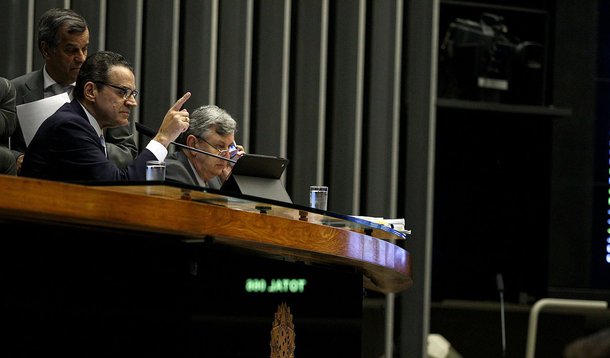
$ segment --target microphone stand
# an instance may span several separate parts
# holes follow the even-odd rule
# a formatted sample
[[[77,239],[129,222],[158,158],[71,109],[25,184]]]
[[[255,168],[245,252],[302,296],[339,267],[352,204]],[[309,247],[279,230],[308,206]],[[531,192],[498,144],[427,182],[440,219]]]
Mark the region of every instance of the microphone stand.
[[[218,155],[196,148],[183,144],[172,141],[171,144],[183,148],[203,154],[227,161],[234,164],[238,161],[231,159]],[[156,132],[150,128],[143,125],[137,122],[135,124],[137,130],[147,136],[147,137],[154,138]]]
[[[501,322],[502,346],[502,357],[506,357],[506,343],[505,320],[504,298],[504,294],[503,296],[504,286],[502,274],[498,273],[496,277],[497,288],[499,293],[500,301]]]

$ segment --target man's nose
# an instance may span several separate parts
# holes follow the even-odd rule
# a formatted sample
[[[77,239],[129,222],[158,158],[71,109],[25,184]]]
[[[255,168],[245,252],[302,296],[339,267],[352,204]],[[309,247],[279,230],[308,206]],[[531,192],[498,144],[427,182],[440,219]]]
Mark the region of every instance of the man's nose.
[[[80,50],[75,58],[76,61],[81,62],[81,63],[85,61],[87,57],[87,51]]]

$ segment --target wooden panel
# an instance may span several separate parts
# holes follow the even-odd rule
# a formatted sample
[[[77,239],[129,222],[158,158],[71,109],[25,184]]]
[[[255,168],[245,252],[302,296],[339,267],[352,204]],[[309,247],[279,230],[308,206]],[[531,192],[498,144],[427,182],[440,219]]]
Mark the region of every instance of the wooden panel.
[[[188,240],[201,240],[209,236],[215,237],[217,241],[231,246],[246,248],[264,256],[284,257],[291,260],[353,267],[364,275],[364,287],[383,292],[399,292],[411,286],[411,261],[407,252],[394,244],[371,236],[340,228],[277,216],[261,214],[255,211],[239,210],[213,203],[181,199],[180,189],[175,189],[177,197],[171,197],[155,191],[165,187],[139,187],[139,193],[130,192],[136,187],[127,188],[98,186],[93,187],[8,176],[1,176],[0,181],[0,214],[5,217],[77,224],[173,235]]]

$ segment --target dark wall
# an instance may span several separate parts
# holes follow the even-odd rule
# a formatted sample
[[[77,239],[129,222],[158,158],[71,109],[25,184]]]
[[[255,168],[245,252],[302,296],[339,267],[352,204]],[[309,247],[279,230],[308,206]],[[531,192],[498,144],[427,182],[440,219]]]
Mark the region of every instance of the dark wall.
[[[596,287],[601,287],[609,291],[610,273],[610,239],[608,235],[610,224],[610,214],[608,203],[610,183],[609,179],[610,157],[608,150],[610,137],[610,102],[606,99],[610,98],[610,26],[606,20],[610,13],[610,3],[602,2],[599,6],[599,17],[598,46],[596,86],[596,147],[595,170],[596,176],[594,215],[595,221],[593,247],[592,252],[594,256],[592,269],[594,270],[591,276],[592,284]]]
[[[470,93],[468,98],[462,98],[459,91],[440,92],[437,117],[432,299],[497,299],[495,277],[498,272],[504,275],[507,300],[528,304],[539,298],[556,295],[585,298],[584,290],[610,289],[610,265],[604,262],[608,225],[608,123],[604,92],[606,85],[603,56],[608,50],[603,19],[607,16],[607,8],[597,2],[576,5],[566,0],[527,5],[512,1],[505,8],[486,1],[472,3],[441,2],[439,34],[442,40],[448,22],[457,16],[477,21],[477,14],[487,11],[503,16],[509,35],[524,41],[541,41],[545,51],[543,90],[544,106],[525,106],[504,93],[495,95],[489,90]],[[450,69],[461,72],[458,76],[474,78],[473,72],[476,68],[476,55]],[[439,92],[448,77],[439,69]],[[523,91],[538,85],[532,75],[529,86],[520,87]]]
[[[568,1],[558,1],[555,44],[554,70],[554,97],[561,103],[573,109],[573,116],[555,122],[553,130],[553,181],[551,201],[549,281],[550,291],[559,294],[587,296],[584,291],[594,288],[604,288],[610,291],[610,265],[601,263],[607,235],[608,183],[608,138],[607,93],[605,89],[608,80],[607,65],[603,60],[608,51],[607,25],[605,20],[610,13],[604,2],[592,2],[576,5]],[[600,271],[605,277],[606,283],[596,282],[594,278]]]
[[[448,299],[497,300],[496,274],[503,274],[507,300],[515,302],[546,296],[548,234],[547,229],[549,206],[551,125],[554,118],[480,111],[472,112],[454,109],[443,109],[438,112],[435,204],[432,300]]]

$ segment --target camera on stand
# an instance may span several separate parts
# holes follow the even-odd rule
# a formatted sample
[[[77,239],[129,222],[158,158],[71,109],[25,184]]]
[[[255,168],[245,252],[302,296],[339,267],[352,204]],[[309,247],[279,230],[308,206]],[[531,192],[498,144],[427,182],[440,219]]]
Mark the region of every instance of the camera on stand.
[[[542,92],[544,53],[544,47],[539,43],[528,41],[521,41],[517,38],[509,35],[507,27],[502,16],[484,12],[479,21],[457,18],[450,23],[442,41],[439,57],[439,97],[503,103],[513,103],[539,105],[543,104]]]

